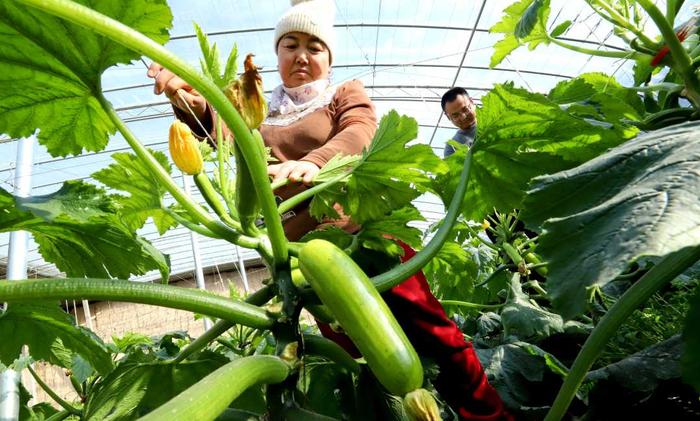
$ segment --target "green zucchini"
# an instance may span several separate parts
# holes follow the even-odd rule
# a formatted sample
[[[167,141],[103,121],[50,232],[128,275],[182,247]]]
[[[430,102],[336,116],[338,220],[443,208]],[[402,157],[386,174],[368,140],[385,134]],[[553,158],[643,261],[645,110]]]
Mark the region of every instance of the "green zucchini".
[[[247,234],[252,234],[258,231],[255,222],[261,210],[260,203],[257,196],[248,166],[238,146],[234,141],[234,153],[237,171],[236,178],[235,198],[236,208],[243,231]],[[252,130],[256,152],[264,158],[265,154],[264,145],[262,138],[257,130]]]
[[[335,319],[331,311],[323,304],[304,304],[304,306],[309,313],[318,321],[329,324],[335,322]],[[298,266],[298,259],[293,256],[290,260],[291,276],[292,282],[296,288],[301,289],[310,286]]]
[[[416,352],[391,312],[368,277],[354,261],[338,247],[325,240],[315,239],[310,241],[301,249],[299,257],[299,266],[306,279],[324,304],[329,307],[340,324],[367,361],[368,365],[379,381],[390,393],[401,396],[421,387],[423,380],[423,368]]]
[[[251,386],[263,383],[279,383],[286,379],[290,369],[288,365],[279,358],[272,356],[261,355],[241,358],[235,360],[219,368],[150,413],[139,419],[145,421],[154,420],[169,420],[204,421],[213,420],[228,408],[230,403]]]

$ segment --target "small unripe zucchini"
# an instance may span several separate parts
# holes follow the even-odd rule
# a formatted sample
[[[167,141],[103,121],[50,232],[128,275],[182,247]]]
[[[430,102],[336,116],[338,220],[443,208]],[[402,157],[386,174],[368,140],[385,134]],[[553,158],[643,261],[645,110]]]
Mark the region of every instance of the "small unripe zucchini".
[[[299,266],[306,279],[322,301],[331,311],[337,320],[365,358],[370,368],[382,385],[391,393],[402,397],[423,385],[423,368],[416,352],[386,304],[363,270],[342,250],[328,241],[316,239],[308,242],[302,249],[299,256]]]
[[[240,222],[245,233],[250,234],[254,233],[256,230],[255,222],[260,211],[260,204],[253,183],[251,174],[239,148],[234,141],[234,152],[237,172],[236,177],[235,203]],[[263,157],[265,156],[264,146],[262,138],[257,130],[253,131],[256,152]]]
[[[289,366],[278,357],[260,355],[237,359],[221,367],[145,416],[139,419],[143,421],[156,420],[176,420],[197,421],[214,420],[242,393],[250,387],[257,384],[282,382],[289,375]]]

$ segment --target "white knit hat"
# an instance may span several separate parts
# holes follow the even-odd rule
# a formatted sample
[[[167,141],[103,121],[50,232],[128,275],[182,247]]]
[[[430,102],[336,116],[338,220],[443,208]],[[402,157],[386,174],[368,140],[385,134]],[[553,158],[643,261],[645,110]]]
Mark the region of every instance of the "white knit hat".
[[[292,7],[281,17],[276,26],[275,33],[274,47],[276,52],[280,39],[285,35],[291,32],[303,32],[318,37],[327,46],[332,59],[333,49],[335,42],[334,20],[335,10],[333,0],[291,0]]]

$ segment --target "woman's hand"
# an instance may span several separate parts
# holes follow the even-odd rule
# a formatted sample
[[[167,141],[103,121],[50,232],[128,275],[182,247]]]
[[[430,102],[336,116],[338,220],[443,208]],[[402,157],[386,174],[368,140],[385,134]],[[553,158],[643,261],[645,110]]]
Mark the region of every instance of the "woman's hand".
[[[158,95],[164,92],[166,96],[174,106],[183,111],[188,113],[192,111],[198,119],[202,119],[205,114],[207,105],[206,101],[201,95],[182,79],[159,64],[154,62],[149,67],[147,77],[155,79],[154,89],[154,93]]]
[[[301,182],[306,185],[310,185],[313,179],[320,170],[320,168],[314,163],[307,161],[297,161],[291,160],[283,163],[268,166],[268,175],[274,177],[273,182],[281,180],[286,178],[293,182]]]

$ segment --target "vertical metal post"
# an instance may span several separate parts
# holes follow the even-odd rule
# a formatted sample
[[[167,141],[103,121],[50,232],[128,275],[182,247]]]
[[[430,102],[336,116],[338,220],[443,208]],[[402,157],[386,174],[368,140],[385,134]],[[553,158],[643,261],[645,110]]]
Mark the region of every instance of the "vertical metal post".
[[[14,421],[19,419],[19,404],[20,402],[19,395],[20,373],[12,369],[8,369],[0,373],[0,421]]]
[[[82,304],[84,315],[86,322],[86,326],[87,326],[89,330],[94,331],[94,329],[92,321],[91,313],[88,300],[82,300]],[[77,314],[76,317],[77,319]]]
[[[198,238],[198,234],[193,231],[190,231],[190,237],[195,269],[195,280],[198,288],[204,290],[206,289],[201,261],[201,258],[199,250]],[[187,175],[183,174],[183,188],[186,194],[190,195],[190,190],[191,188],[190,181]],[[203,320],[205,329],[209,330],[212,325],[211,320],[205,317]]]
[[[249,283],[248,282],[246,270],[244,262],[238,246],[236,244],[235,248],[238,264],[238,268],[241,278],[243,285],[244,291],[247,295],[250,291]]]
[[[36,137],[32,137],[17,140],[17,152],[16,167],[14,179],[14,195],[20,197],[29,197],[31,192],[31,179],[33,160],[33,149]],[[19,395],[20,373],[11,369],[0,372],[0,421],[10,421],[19,419]],[[25,231],[12,231],[10,235],[8,255],[7,280],[27,279],[28,233]],[[34,386],[32,382],[29,393],[33,393]]]

